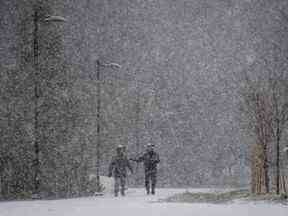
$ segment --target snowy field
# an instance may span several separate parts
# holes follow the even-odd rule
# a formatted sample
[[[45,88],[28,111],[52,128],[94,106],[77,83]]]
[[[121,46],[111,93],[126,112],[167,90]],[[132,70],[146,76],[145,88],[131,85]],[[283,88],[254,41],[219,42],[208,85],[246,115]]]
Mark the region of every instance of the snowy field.
[[[126,197],[119,197],[115,198],[111,195],[107,195],[100,197],[79,198],[75,199],[40,201],[22,201],[0,202],[0,216],[118,216],[160,216],[241,216],[288,216],[288,207],[280,204],[263,203],[255,203],[239,202],[231,204],[201,204],[169,203],[157,202],[158,200],[174,194],[184,192],[186,189],[159,189],[157,195],[153,196],[146,196],[143,189],[129,189]],[[188,191],[201,192],[199,191],[208,192],[204,189],[192,189]]]

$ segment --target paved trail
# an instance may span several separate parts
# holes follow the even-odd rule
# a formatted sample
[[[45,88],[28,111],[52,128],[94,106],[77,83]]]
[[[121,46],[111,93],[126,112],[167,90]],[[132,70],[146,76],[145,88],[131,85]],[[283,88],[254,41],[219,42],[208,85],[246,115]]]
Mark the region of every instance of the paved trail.
[[[184,192],[184,189],[159,189],[157,195],[153,196],[147,196],[144,194],[144,190],[136,189],[129,189],[126,197],[119,197],[115,198],[109,194],[102,197],[93,197],[72,199],[45,201],[24,201],[0,202],[0,216],[123,216],[205,216],[254,216],[258,215],[265,216],[288,216],[288,206],[264,203],[241,203],[217,205],[213,204],[199,204],[165,203],[157,202],[158,200],[179,192]],[[199,191],[199,189],[194,191]]]

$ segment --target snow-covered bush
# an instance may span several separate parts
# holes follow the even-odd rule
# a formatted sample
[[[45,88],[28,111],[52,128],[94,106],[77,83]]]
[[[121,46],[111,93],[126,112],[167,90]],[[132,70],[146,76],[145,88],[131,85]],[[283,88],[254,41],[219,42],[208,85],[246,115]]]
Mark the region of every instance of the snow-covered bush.
[[[113,193],[114,183],[114,179],[106,176],[100,176],[100,182],[101,192],[105,193],[103,194]],[[96,192],[97,187],[96,180],[97,176],[94,174],[90,174],[89,177],[89,181],[91,186],[95,188],[91,188],[92,190]]]

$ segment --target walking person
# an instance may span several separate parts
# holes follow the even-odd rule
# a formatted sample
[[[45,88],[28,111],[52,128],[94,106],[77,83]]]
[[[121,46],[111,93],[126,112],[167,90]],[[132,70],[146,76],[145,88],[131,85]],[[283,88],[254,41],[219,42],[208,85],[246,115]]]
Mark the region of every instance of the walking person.
[[[121,145],[118,145],[116,149],[116,155],[113,157],[109,167],[109,172],[108,176],[111,177],[113,176],[115,182],[114,187],[114,195],[117,197],[120,189],[122,197],[123,196],[125,196],[125,189],[127,174],[127,170],[128,168],[132,174],[133,172],[133,170],[131,165],[124,151],[125,149],[125,147]]]
[[[146,152],[141,156],[137,158],[131,159],[132,160],[137,162],[138,163],[143,162],[144,166],[145,178],[145,186],[147,194],[155,194],[155,190],[157,179],[157,166],[160,161],[159,156],[159,155],[154,149],[154,145],[148,142]],[[151,192],[150,190],[151,188]]]

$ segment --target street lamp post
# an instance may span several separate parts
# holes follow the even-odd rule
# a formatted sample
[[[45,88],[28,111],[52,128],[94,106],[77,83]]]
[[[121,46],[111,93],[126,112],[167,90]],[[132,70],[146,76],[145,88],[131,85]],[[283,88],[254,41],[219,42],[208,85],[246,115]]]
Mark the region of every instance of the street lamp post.
[[[58,16],[49,16],[45,18],[41,19],[42,17],[39,16],[39,12],[37,8],[34,9],[33,22],[34,29],[33,32],[33,55],[34,77],[34,95],[35,99],[34,102],[34,144],[33,144],[35,156],[34,163],[33,162],[34,168],[33,184],[34,186],[34,198],[38,198],[39,196],[39,189],[41,181],[40,176],[40,157],[39,134],[39,112],[38,105],[40,96],[39,89],[40,91],[39,82],[39,76],[40,72],[39,61],[39,40],[38,36],[39,32],[39,23],[40,21],[45,22],[62,22],[66,21],[65,18]]]
[[[116,63],[101,63],[99,59],[97,60],[96,61],[96,69],[97,89],[97,96],[96,94],[97,100],[96,114],[97,120],[96,131],[97,135],[96,152],[97,161],[96,162],[96,182],[97,192],[100,192],[101,188],[100,187],[100,164],[101,160],[100,159],[101,153],[100,148],[101,150],[101,133],[100,135],[101,129],[100,119],[101,115],[101,76],[100,71],[101,67],[108,67],[115,68],[119,68],[122,66]]]

